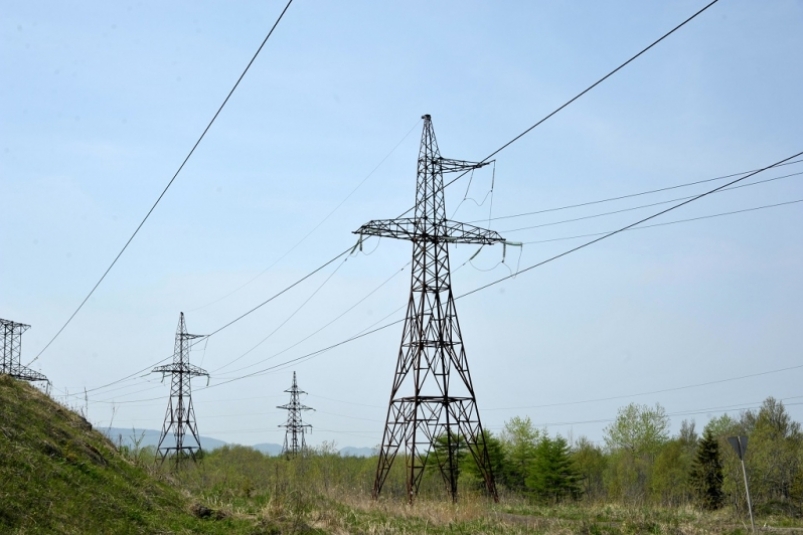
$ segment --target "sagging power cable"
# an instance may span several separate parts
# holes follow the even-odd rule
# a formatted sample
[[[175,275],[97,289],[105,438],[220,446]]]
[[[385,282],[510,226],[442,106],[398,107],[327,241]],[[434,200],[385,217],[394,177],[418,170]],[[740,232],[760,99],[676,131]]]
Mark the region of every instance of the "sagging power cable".
[[[191,342],[189,347],[191,348],[197,344],[202,343],[210,337],[220,332],[246,317],[300,284],[342,257],[350,253],[354,248],[353,246],[346,249],[315,269],[281,290],[243,314],[219,328],[208,334]],[[87,389],[87,392],[100,390],[120,383],[138,376],[143,373],[148,372],[155,366],[172,358],[172,354],[148,366],[117,380],[98,387]]]
[[[64,330],[83,307],[118,261],[150,216],[176,179],[219,115],[269,39],[286,12],[293,0],[289,0],[270,30],[220,106],[163,190],[117,255],[81,303],[64,324],[53,337],[27,366],[37,360],[48,348]]]
[[[613,197],[580,203],[509,215],[493,217],[489,221],[493,221],[516,218],[583,207],[610,202],[652,194],[691,186],[734,177],[754,172],[756,169],[748,171],[742,172],[706,179],[689,182],[666,187]],[[757,184],[799,175],[802,173],[793,173],[788,175],[753,183]],[[785,163],[782,166],[791,165],[803,162],[803,160],[797,160]],[[474,224],[486,221],[486,219],[467,221]]]
[[[652,207],[658,206],[693,198],[695,195],[691,195],[652,203],[584,216],[522,227],[498,231],[503,234],[552,226],[602,217]],[[787,175],[776,177],[747,184],[743,184],[723,189],[717,192],[718,193],[759,185],[795,176],[803,176],[803,172],[800,172]]]
[[[749,208],[732,211],[689,218],[666,222],[658,223],[627,229],[627,232],[641,230],[651,229],[653,228],[703,220],[732,215],[745,213],[795,204],[803,202],[803,198],[795,200]],[[555,238],[521,242],[523,245],[538,244],[584,238],[605,235],[613,231],[606,231],[595,233],[585,234]]]
[[[517,141],[567,107],[625,67],[691,21],[715,4],[719,0],[713,0],[702,8],[644,48],[614,69],[541,119],[491,153],[478,163],[485,163],[491,159],[496,155]],[[465,171],[444,185],[444,188],[448,187],[470,172]],[[408,209],[397,217],[397,219],[403,217],[408,213],[415,209],[415,206]]]
[[[300,245],[305,241],[316,231],[351,198],[380,167],[385,163],[401,144],[405,141],[420,122],[419,119],[403,137],[379,162],[346,196],[343,200],[339,203],[310,230],[289,249],[262,271],[251,279],[227,294],[207,304],[189,310],[189,312],[202,309],[212,305],[216,304],[234,294],[252,283],[267,272],[296,249]]]
[[[777,167],[783,163],[803,155],[803,150],[789,157],[783,159],[775,163],[705,192],[625,226],[578,246],[570,249],[559,254],[537,263],[516,271],[516,272],[474,289],[455,298],[456,300],[473,294],[505,281],[513,278],[518,275],[532,270],[547,264],[609,238],[649,221],[669,212],[679,208],[760,173],[767,170]]]
[[[802,151],[784,159],[705,192],[618,229],[610,232],[602,236],[542,261],[522,269],[518,269],[513,273],[454,297],[455,301],[487,289],[495,285],[574,253],[655,218],[700,199],[767,170],[772,169],[802,155]],[[220,386],[239,380],[264,374],[282,367],[316,357],[338,347],[403,322],[403,318],[349,338],[321,349],[239,377],[235,377],[208,387],[209,388]]]

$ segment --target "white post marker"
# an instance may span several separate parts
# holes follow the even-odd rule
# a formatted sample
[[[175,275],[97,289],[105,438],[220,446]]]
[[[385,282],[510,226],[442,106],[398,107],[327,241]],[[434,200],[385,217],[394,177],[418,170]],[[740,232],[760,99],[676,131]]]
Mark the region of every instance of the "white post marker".
[[[753,516],[752,507],[744,459],[744,456],[746,452],[748,440],[748,436],[735,436],[733,437],[729,437],[728,440],[740,459],[743,472],[749,514],[751,523],[752,531],[755,535],[755,526]]]

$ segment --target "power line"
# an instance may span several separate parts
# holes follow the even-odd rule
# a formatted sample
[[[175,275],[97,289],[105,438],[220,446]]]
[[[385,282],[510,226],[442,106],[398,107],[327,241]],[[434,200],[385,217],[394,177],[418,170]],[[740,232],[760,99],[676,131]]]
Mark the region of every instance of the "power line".
[[[202,390],[219,386],[238,380],[260,375],[275,370],[318,356],[340,346],[370,335],[395,325],[402,322],[404,319],[400,319],[375,329],[369,330],[365,329],[356,335],[344,340],[326,347],[280,363],[270,367],[241,376],[232,378],[219,383],[197,389]],[[324,328],[328,326],[351,310],[369,296],[367,296],[345,312],[330,322],[300,341],[279,352],[264,360],[234,371],[229,373],[233,373],[271,359],[283,353],[305,341]],[[135,400],[119,402],[120,403],[135,403],[139,401],[150,401],[150,399],[145,400]],[[375,325],[399,310],[398,309],[373,324]],[[94,401],[108,403],[115,403],[114,401],[96,400],[91,400]],[[81,397],[81,394],[68,394],[72,397]],[[380,287],[398,274],[401,270],[387,280]],[[104,387],[97,387],[86,391],[97,390]],[[109,383],[109,385],[122,381],[118,380],[113,383]],[[133,374],[127,377],[131,377],[137,374]]]
[[[218,109],[173,176],[128,240],[109,266],[78,307],[54,336],[29,364],[37,360],[69,324],[96,290],[114,266],[138,233],[173,183],[205,136],[225,106],[275,29],[289,7],[293,0],[289,0],[277,19],[251,59]]]
[[[272,297],[258,305],[239,317],[206,336],[206,340],[213,335],[218,333],[224,329],[230,326],[246,316],[250,314],[294,287],[313,275],[350,251],[353,251],[354,247],[349,247],[337,256],[333,258],[315,270],[286,288],[274,295]],[[171,355],[144,368],[125,377],[115,381],[113,381],[104,385],[87,390],[87,392],[103,389],[109,386],[111,386],[130,379],[135,379],[140,374],[147,371],[155,365],[159,364],[173,357]],[[399,143],[394,148],[374,169],[338,206],[342,205],[379,167],[392,153],[395,148],[399,146],[409,134],[412,128]],[[306,340],[310,337],[340,318],[374,293],[375,292],[371,292],[356,304],[339,316],[337,318],[309,336],[301,340],[300,343]],[[389,280],[381,284],[375,291],[382,287],[385,283],[389,282]],[[192,345],[198,344],[202,340],[196,340]],[[297,344],[286,349],[288,350],[299,344]],[[395,277],[398,273],[397,271],[391,278]],[[334,209],[330,214],[334,213]],[[419,124],[417,120],[416,125]],[[280,354],[285,351],[278,353]],[[240,358],[245,355],[237,358]]]
[[[803,155],[803,151],[798,153],[703,193],[618,229],[610,232],[602,236],[549,258],[474,289],[455,297],[456,300],[469,296],[524,273],[547,264],[632,228],[645,222],[714,193],[769,169],[775,168],[783,163]],[[383,330],[405,320],[401,319],[367,332],[360,334],[324,348],[240,377],[236,377],[209,387],[218,386],[249,377],[257,376],[290,364],[313,358],[342,345],[349,343],[363,337]]]
[[[691,16],[676,26],[620,65],[582,91],[522,132],[484,158],[478,163],[483,163],[488,161],[500,152],[539,126],[596,87],[639,57],[708,9],[719,0],[713,0]],[[444,188],[449,186],[466,175],[467,171],[460,174],[450,181],[445,184]],[[416,207],[412,206],[397,217],[401,218]]]
[[[190,347],[202,342],[232,325],[269,303],[309,278],[348,253],[355,248],[352,246],[337,255],[312,271],[270,297],[248,311],[209,334],[192,342]],[[172,355],[156,362],[123,378],[113,381],[104,385],[85,390],[88,392],[100,390],[133,378],[142,373],[149,370],[154,366],[172,358]]]
[[[327,347],[301,356],[243,376],[229,379],[221,383],[218,383],[209,387],[220,386],[234,381],[264,374],[271,371],[276,370],[288,365],[305,361],[318,356],[340,346],[385,329],[402,322],[404,319],[400,319],[367,332],[362,333]],[[456,300],[472,294],[522,273],[561,257],[581,248],[579,247],[551,258],[543,262],[515,272],[511,275],[502,278],[498,280],[455,297]],[[622,231],[622,230],[608,232],[605,236],[609,236]],[[585,245],[589,245],[602,240],[595,240]],[[801,200],[792,202],[803,202],[803,198]],[[673,222],[663,224],[664,226]],[[656,215],[650,217],[656,217]]]
[[[200,390],[217,387],[239,380],[264,374],[270,371],[278,369],[297,362],[309,359],[356,340],[370,335],[405,321],[401,319],[375,329],[354,336],[323,348],[269,367],[264,369],[253,372],[239,377],[232,378],[222,382],[213,384]]]
[[[610,72],[582,91],[565,103],[540,120],[518,135],[511,140],[506,143],[482,160],[484,162],[490,159],[497,154],[528,133],[540,125],[559,112],[587,93],[601,83],[623,68],[656,45],[670,35],[675,32],[702,13],[718,1],[719,0],[714,0],[708,4],[688,18],[679,24],[656,40],[626,61]],[[214,334],[227,327],[233,323],[237,321],[246,315],[251,313],[254,309],[251,310],[244,315],[236,319],[232,322],[219,329],[213,333]],[[448,187],[450,185],[461,178],[465,173],[458,176],[454,179],[446,184],[444,187]],[[65,324],[56,336],[48,344],[45,348],[45,350],[60,333],[66,326]],[[399,217],[403,216],[413,209],[413,207],[402,213]],[[292,1],[290,0],[285,8],[285,11]],[[281,18],[281,15],[274,26],[274,28]],[[83,302],[79,308],[79,310],[83,306]],[[40,354],[44,352],[44,348]],[[73,318],[71,317],[68,323]],[[283,10],[282,15],[285,14]],[[268,37],[271,36],[269,32]],[[76,311],[73,316],[78,312]],[[271,29],[272,34],[273,29]],[[141,373],[140,371],[136,373]],[[135,373],[131,375],[136,375]],[[94,289],[91,291],[94,292]],[[85,299],[84,303],[87,300]],[[267,41],[267,37],[266,39],[265,41]],[[260,48],[261,51],[261,45]],[[249,65],[250,68],[250,62]],[[263,44],[264,46],[264,41]],[[253,63],[253,58],[252,61]],[[239,79],[238,82],[239,84]],[[210,125],[211,127],[211,122]],[[132,238],[133,240],[133,235]],[[126,246],[127,248],[127,243]],[[118,257],[119,259],[119,254]],[[116,263],[116,258],[115,261]],[[104,276],[105,278],[105,273]],[[115,383],[110,383],[113,384]]]
[[[270,338],[285,325],[312,300],[319,292],[334,276],[344,264],[349,260],[347,256],[343,261],[339,263],[333,271],[289,316],[265,337],[259,342],[244,353],[238,357],[232,360],[220,367],[211,372],[215,373],[231,365],[246,356]]]
[[[403,318],[373,330],[373,327],[407,307],[406,304],[399,307],[362,330],[350,339],[326,348],[309,353],[297,358],[249,374],[242,378],[258,375],[264,372],[275,370],[282,366],[305,361],[325,353],[334,348],[357,339],[361,338],[402,322]],[[339,319],[378,290],[407,267],[412,262],[408,262],[402,268],[387,279],[379,286],[339,316],[300,341],[269,357],[245,367],[235,370],[229,373],[234,373],[248,368],[276,357],[295,347],[312,336]],[[451,271],[454,273],[458,271],[470,262],[470,259]],[[239,378],[234,378],[231,380],[236,380]]]
[[[286,257],[308,238],[339,209],[345,204],[348,200],[384,163],[408,137],[421,120],[418,120],[408,132],[404,136],[366,176],[351,191],[346,197],[306,234],[281,256],[277,259],[261,272],[250,280],[229,293],[205,305],[189,310],[190,312],[202,309],[217,303],[232,295],[250,284],[269,270]]]
[[[612,215],[670,203],[693,198],[693,195],[653,203],[606,212],[585,216],[552,222],[545,223],[501,231],[499,232],[507,233],[516,232],[574,222]],[[773,178],[723,189],[715,193],[721,193],[727,191],[732,191],[741,188],[749,187],[794,176],[803,175],[803,172]]]
[[[505,233],[515,232],[548,226],[552,226],[567,223],[606,216],[656,206],[693,198],[694,194],[682,197],[631,207],[579,217],[551,222],[508,230],[498,231]],[[759,185],[787,178],[803,175],[803,171],[768,179],[726,188],[717,192],[718,193]],[[532,215],[544,211],[507,216],[505,218],[511,218]]]
[[[492,217],[491,221],[515,218],[582,207],[646,195],[711,182],[739,176],[757,171],[755,168],[754,170],[742,172],[706,179],[650,190],[592,201],[574,204],[511,215]],[[779,165],[778,167],[795,164],[803,162],[803,160],[796,160]],[[485,219],[470,221],[470,223],[475,223],[489,221]],[[794,173],[777,178],[784,178],[797,175],[801,173]],[[776,179],[769,179],[755,184],[771,181]]]
[[[302,282],[338,259],[348,252],[353,250],[353,246],[346,250],[317,268],[313,271],[282,290],[249,311],[203,338],[196,340],[191,346],[205,340],[249,314],[268,303]],[[272,358],[281,354],[305,341],[333,323],[355,308],[398,275],[409,263],[398,270],[376,288],[334,319],[300,341],[271,357]],[[101,390],[114,385],[136,377],[143,372],[149,370],[154,366],[150,365],[121,379],[120,379],[95,388],[87,389],[86,392]],[[64,394],[68,397],[81,397],[82,394]],[[157,362],[154,365],[165,361],[172,357],[172,355]],[[246,366],[244,369],[251,366]]]
[[[345,255],[349,254],[354,248],[353,246],[348,248],[300,279],[241,315],[206,336],[206,337],[210,337],[218,333],[251,314],[265,305],[269,303],[304,281]]]
[[[373,405],[342,400],[327,397],[314,394],[310,394],[310,396],[331,401],[352,405],[362,406],[381,409],[384,410],[384,406]]]
[[[803,365],[786,368],[721,380],[711,382],[659,390],[630,395],[579,401],[557,403],[553,404],[529,406],[497,408],[486,409],[488,410],[504,410],[520,408],[538,408],[563,405],[568,405],[601,401],[652,394],[684,389],[757,376],[791,370],[803,367]],[[656,227],[723,216],[776,207],[803,202],[803,198],[798,200],[728,212],[662,223],[629,229],[630,230],[638,230]],[[398,320],[364,334],[360,333],[355,337],[346,340],[333,346],[328,347],[302,356],[296,359],[282,363],[267,369],[244,376],[242,378],[268,371],[285,364],[294,363],[300,360],[306,360],[327,352],[331,349],[362,337],[368,334],[372,334],[396,324],[403,320]],[[589,234],[553,239],[528,242],[523,242],[526,244],[532,244],[594,236],[607,235],[614,231],[607,231],[603,233]],[[344,315],[368,297],[368,295],[352,307],[329,323],[324,326],[325,327],[329,325]],[[301,343],[300,342],[268,358],[253,364],[258,364],[281,354]],[[401,309],[399,308],[383,318],[378,323]],[[472,290],[471,292],[456,297],[457,300],[477,290]],[[83,395],[79,393],[70,395],[77,398]],[[102,400],[91,400],[94,402],[111,402]],[[240,378],[233,378],[225,382],[230,382]],[[387,279],[380,287],[387,283],[391,279]],[[302,340],[302,342],[313,336],[311,335]],[[395,277],[400,272],[396,272],[391,278]],[[314,335],[322,329],[320,329],[312,334]],[[375,292],[378,288],[370,293],[369,295]],[[351,402],[341,401],[345,404]],[[136,374],[132,374],[129,378]],[[246,368],[234,371],[239,371]],[[128,395],[132,393],[122,395]]]
[[[282,354],[299,345],[309,339],[334,323],[343,317],[378,291],[403,271],[411,263],[408,262],[379,285],[343,312],[333,319],[294,344],[266,358],[236,370],[232,370],[226,373],[236,373],[252,367],[272,359]],[[389,316],[386,316],[374,324],[381,322]],[[398,309],[390,314],[393,315]]]
[[[625,231],[633,231],[696,221],[731,215],[772,208],[794,204],[803,202],[803,199],[796,200],[732,211],[666,222],[653,224],[634,228],[630,228]],[[524,244],[535,244],[583,238],[597,236],[606,235],[614,231],[607,231],[603,232],[548,239],[522,242]]]
[[[721,190],[766,170],[776,167],[780,164],[803,155],[803,150],[780,161],[708,191],[695,196],[689,199],[625,226],[547,259],[519,270],[511,274],[474,289],[455,298],[456,299],[468,296],[515,277],[520,274],[527,272],[547,264],[618,234],[688,204]]]

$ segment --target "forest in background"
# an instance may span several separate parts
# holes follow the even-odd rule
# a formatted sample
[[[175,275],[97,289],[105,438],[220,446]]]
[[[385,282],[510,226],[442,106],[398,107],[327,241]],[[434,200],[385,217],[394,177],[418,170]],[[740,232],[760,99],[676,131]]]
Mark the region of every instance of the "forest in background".
[[[407,501],[403,457],[398,458],[378,500],[370,497],[378,458],[342,457],[330,443],[292,458],[266,455],[246,446],[229,446],[199,455],[198,463],[156,463],[153,448],[116,446],[82,417],[26,383],[0,375],[0,532],[21,534],[146,533],[217,533],[231,535],[324,534],[407,535],[418,533],[436,534],[565,535],[569,533],[623,535],[658,533],[679,535],[746,534],[749,528],[736,459],[723,437],[744,432],[750,437],[747,462],[760,531],[803,531],[800,507],[800,427],[777,401],[768,398],[759,410],[741,414],[738,419],[716,418],[699,435],[688,422],[675,437],[670,434],[668,417],[660,406],[627,405],[606,430],[606,443],[597,446],[582,438],[571,442],[535,427],[525,418],[511,418],[501,434],[486,436],[498,482],[499,503],[485,495],[468,451],[458,443],[455,453],[460,460],[460,496],[453,504],[435,462],[430,465],[412,507]]]
[[[693,422],[683,421],[677,436],[670,433],[670,420],[663,407],[631,404],[621,408],[615,420],[604,430],[604,444],[598,445],[582,437],[570,443],[566,438],[535,428],[528,418],[515,417],[507,421],[501,434],[486,436],[492,466],[503,504],[596,506],[614,504],[630,507],[709,511],[728,510],[737,518],[748,518],[741,463],[726,439],[731,436],[749,436],[749,444],[745,458],[754,511],[760,517],[799,519],[803,514],[803,436],[800,423],[793,421],[782,403],[768,397],[758,410],[743,411],[737,420],[726,414],[712,420],[698,433]],[[257,511],[283,496],[325,496],[340,498],[370,499],[378,458],[341,457],[333,444],[326,444],[294,458],[266,456],[245,446],[228,446],[202,455],[199,464],[186,464],[177,474],[166,464],[157,469],[171,473],[191,492],[210,503],[247,511]],[[459,443],[455,453],[459,459],[461,500],[482,498],[483,483],[469,450]],[[382,492],[382,498],[406,503],[405,459],[399,454]],[[449,501],[448,493],[436,463],[430,463],[421,485],[419,499]],[[153,448],[126,452],[143,464],[153,463]]]

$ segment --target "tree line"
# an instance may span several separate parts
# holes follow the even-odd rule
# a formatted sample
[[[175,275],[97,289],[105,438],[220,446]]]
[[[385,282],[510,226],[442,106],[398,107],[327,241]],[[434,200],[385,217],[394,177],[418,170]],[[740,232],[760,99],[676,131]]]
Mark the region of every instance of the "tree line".
[[[745,461],[754,509],[761,513],[800,516],[803,512],[803,436],[800,423],[793,421],[782,403],[770,397],[756,410],[743,411],[737,420],[726,414],[711,420],[699,435],[693,422],[683,420],[678,435],[670,435],[670,420],[663,407],[631,404],[620,409],[615,420],[604,429],[604,443],[599,446],[583,437],[571,443],[565,438],[534,427],[529,418],[513,417],[498,436],[486,432],[486,441],[497,484],[509,491],[547,502],[574,500],[668,506],[694,505],[711,511],[730,504],[738,510],[747,510],[740,460],[726,440],[732,436],[748,436],[749,440]],[[461,477],[469,484],[478,482],[479,475],[470,456],[463,447]]]
[[[754,511],[760,515],[803,516],[803,434],[800,423],[793,421],[783,404],[770,397],[757,410],[743,411],[737,419],[726,414],[713,419],[698,434],[694,422],[683,421],[677,434],[670,434],[670,420],[663,407],[632,404],[620,408],[614,421],[604,429],[604,441],[598,445],[583,437],[574,441],[534,426],[529,418],[511,417],[499,434],[486,433],[484,438],[500,495],[539,503],[618,504],[665,507],[693,506],[707,510],[729,507],[745,515],[746,503],[740,461],[726,439],[738,435],[750,437],[745,458]],[[228,446],[202,455],[200,464],[189,463],[179,476],[190,489],[209,499],[233,503],[265,504],[276,496],[296,492],[342,496],[371,496],[376,469],[377,457],[342,457],[333,444],[327,443],[307,451],[295,458],[270,457],[244,446]],[[461,493],[481,495],[484,484],[473,457],[464,443],[452,442],[458,462]],[[436,458],[446,459],[446,440],[436,440],[419,494],[439,499],[447,496]],[[406,499],[405,459],[399,454],[381,492],[384,497]],[[130,453],[143,464],[153,464],[153,448]]]

